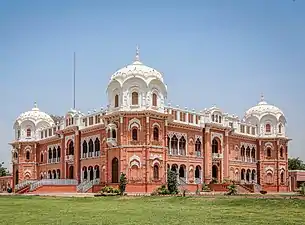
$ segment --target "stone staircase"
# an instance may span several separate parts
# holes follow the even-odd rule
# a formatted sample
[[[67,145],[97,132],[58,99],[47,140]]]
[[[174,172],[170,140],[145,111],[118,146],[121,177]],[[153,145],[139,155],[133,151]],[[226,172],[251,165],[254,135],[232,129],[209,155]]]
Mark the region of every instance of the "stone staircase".
[[[77,187],[77,192],[80,193],[85,193],[89,191],[87,190],[89,190],[95,185],[99,185],[100,183],[100,179],[96,179],[92,180],[86,180],[80,183]]]
[[[28,187],[33,183],[37,182],[37,180],[25,180],[19,183],[20,184],[15,185],[15,193],[24,193],[25,189],[27,189],[27,187]]]

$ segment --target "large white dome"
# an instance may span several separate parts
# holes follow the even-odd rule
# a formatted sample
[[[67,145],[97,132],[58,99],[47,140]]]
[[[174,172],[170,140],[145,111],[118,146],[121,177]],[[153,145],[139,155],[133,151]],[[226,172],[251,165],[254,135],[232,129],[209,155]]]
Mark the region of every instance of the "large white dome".
[[[116,80],[122,83],[124,81],[131,77],[139,76],[140,77],[145,79],[146,80],[152,80],[157,78],[158,79],[162,82],[163,82],[163,77],[161,73],[155,69],[145,65],[140,61],[139,53],[139,49],[137,47],[136,56],[134,62],[116,71],[111,77],[111,78],[110,82],[114,80]]]
[[[283,114],[282,110],[275,106],[267,103],[264,99],[263,95],[261,98],[261,100],[257,105],[252,107],[246,111],[245,115],[245,119],[246,118],[253,116],[261,117],[267,114],[271,114],[277,117],[278,118],[281,116],[285,117],[284,116],[284,112]]]
[[[16,120],[16,122],[20,124],[23,122],[28,120],[33,122],[35,125],[39,123],[40,122],[47,122],[51,125],[55,124],[54,123],[54,120],[47,114],[46,113],[39,110],[36,103],[34,104],[34,108],[32,108],[32,110],[22,113]]]

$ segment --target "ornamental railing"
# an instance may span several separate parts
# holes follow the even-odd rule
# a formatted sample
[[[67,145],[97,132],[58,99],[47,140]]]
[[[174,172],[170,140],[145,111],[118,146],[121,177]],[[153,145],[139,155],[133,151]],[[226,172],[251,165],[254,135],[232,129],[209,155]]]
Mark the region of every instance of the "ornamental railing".
[[[28,185],[29,185],[37,181],[38,180],[25,180],[21,182],[16,185],[15,186],[15,191],[17,191],[27,186]]]
[[[31,184],[30,185],[30,191],[33,191],[39,187],[46,185],[76,185],[78,184],[77,180],[71,179],[43,179]]]
[[[93,187],[93,185],[97,185],[100,184],[100,179],[95,179],[93,180],[86,180],[81,183],[77,186],[77,191],[79,192],[86,193],[89,189]]]

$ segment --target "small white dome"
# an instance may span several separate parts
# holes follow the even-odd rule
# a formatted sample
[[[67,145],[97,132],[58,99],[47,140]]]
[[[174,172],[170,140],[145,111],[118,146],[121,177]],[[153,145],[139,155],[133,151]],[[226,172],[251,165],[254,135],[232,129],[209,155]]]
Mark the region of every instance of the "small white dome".
[[[151,79],[151,80],[156,78],[163,82],[163,78],[162,74],[155,69],[145,65],[140,61],[139,53],[139,49],[137,47],[136,55],[135,59],[133,63],[122,68],[116,71],[111,77],[111,78],[110,82],[114,80],[124,81],[130,77],[137,76],[137,75],[146,79],[152,78]]]
[[[284,117],[284,113],[277,107],[273,105],[269,104],[265,101],[263,96],[262,95],[261,100],[257,105],[252,107],[246,111],[245,116],[245,118],[247,118],[255,115],[256,116],[260,117],[266,114],[271,114],[277,117],[278,119],[281,115],[282,116]]]
[[[28,120],[32,121],[35,124],[37,124],[42,121],[48,122],[51,126],[52,125],[54,124],[54,120],[47,114],[46,113],[39,110],[36,103],[35,102],[34,107],[31,111],[28,111],[21,114],[16,120],[16,122],[18,122],[20,124],[25,121]]]

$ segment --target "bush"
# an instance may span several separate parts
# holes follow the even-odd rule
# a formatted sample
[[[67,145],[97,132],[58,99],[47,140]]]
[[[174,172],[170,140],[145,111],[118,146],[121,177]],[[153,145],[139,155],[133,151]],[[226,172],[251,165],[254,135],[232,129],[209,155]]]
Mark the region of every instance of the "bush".
[[[237,186],[234,184],[232,184],[228,186],[228,190],[227,195],[236,195],[237,193]]]
[[[12,188],[8,187],[10,188],[7,188],[7,192],[10,193],[12,193]]]
[[[209,192],[210,190],[210,189],[207,184],[203,183],[202,186],[202,191],[205,192]]]
[[[170,194],[178,194],[178,189],[177,174],[176,172],[169,170],[167,176],[167,188]]]
[[[120,190],[114,188],[110,186],[106,186],[101,189],[101,193],[103,194],[107,193],[108,194],[114,194],[119,195],[121,193]]]
[[[263,190],[261,190],[260,193],[263,194],[267,194],[267,191]]]
[[[300,191],[299,191],[302,196],[305,196],[305,183],[303,183],[300,188]]]
[[[120,180],[119,189],[122,196],[125,192],[127,183],[127,181],[126,174],[122,173],[121,173],[120,178]]]
[[[158,188],[157,187],[157,191],[156,189],[158,195],[166,195],[170,194],[170,192],[166,187],[166,185],[163,185]]]

